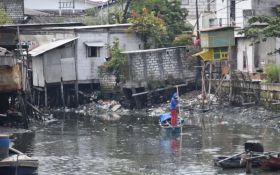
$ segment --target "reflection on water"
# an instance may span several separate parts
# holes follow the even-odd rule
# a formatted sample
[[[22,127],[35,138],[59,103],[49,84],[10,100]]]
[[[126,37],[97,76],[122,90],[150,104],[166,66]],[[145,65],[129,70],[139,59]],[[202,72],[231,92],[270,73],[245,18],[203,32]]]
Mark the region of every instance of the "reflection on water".
[[[222,154],[228,155],[243,151],[243,145],[246,140],[258,140],[263,143],[266,151],[272,150],[279,151],[279,147],[280,139],[276,130],[263,127],[259,125],[251,127],[242,123],[232,121],[225,122],[223,116],[211,117],[204,115],[193,116],[189,118],[181,133],[171,135],[161,130],[158,125],[158,118],[149,118],[142,116],[130,116],[122,117],[119,121],[109,122],[103,122],[94,117],[82,117],[75,114],[68,114],[64,115],[57,115],[57,120],[52,121],[42,127],[38,127],[34,133],[19,134],[15,136],[15,147],[22,151],[30,154],[39,159],[40,163],[38,174],[43,175],[55,174],[64,175],[117,174],[193,174],[205,175],[222,174],[245,174],[243,170],[229,170],[225,171],[213,166],[212,158]],[[255,170],[254,174],[258,174],[269,175],[274,173],[268,173]]]

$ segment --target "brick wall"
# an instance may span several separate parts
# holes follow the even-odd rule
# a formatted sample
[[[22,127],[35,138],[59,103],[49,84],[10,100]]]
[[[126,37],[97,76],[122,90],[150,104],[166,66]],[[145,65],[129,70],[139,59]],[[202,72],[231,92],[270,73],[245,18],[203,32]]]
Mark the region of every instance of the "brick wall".
[[[124,52],[128,58],[129,70],[129,83],[139,84],[139,82],[144,82],[148,83],[150,81],[162,81],[170,79],[168,78],[185,80],[188,79],[193,79],[194,75],[194,68],[191,64],[191,57],[186,48],[184,47],[178,47],[174,48],[169,48],[146,50],[140,51],[136,51]]]
[[[100,78],[99,80],[102,93],[113,93],[115,91],[116,81],[116,77],[112,74],[102,72],[101,74],[100,72]]]
[[[8,16],[13,23],[22,23],[24,18],[24,0],[0,0],[0,6],[7,12]]]

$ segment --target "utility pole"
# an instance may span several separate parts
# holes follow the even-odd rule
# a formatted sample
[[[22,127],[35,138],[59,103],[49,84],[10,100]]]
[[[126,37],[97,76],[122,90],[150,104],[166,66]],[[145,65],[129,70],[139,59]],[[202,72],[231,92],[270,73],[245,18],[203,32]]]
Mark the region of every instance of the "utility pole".
[[[196,39],[200,39],[199,28],[199,19],[198,6],[198,0],[196,0],[196,19],[197,31],[197,35]]]
[[[109,24],[109,0],[107,0],[107,24]]]

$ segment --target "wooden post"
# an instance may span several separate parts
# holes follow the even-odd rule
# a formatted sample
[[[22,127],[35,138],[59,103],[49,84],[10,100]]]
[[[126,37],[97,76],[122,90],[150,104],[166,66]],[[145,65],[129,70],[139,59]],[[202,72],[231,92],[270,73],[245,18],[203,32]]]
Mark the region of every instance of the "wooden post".
[[[208,66],[210,66],[209,70],[210,68],[209,73],[209,81],[208,94],[211,94],[211,90],[212,76],[212,61],[209,61],[210,65]]]
[[[247,159],[246,162],[246,174],[251,174],[252,172],[252,160],[251,159]],[[247,153],[246,157],[249,158],[253,157],[252,156],[252,153],[250,152],[248,153]]]
[[[247,160],[246,163],[246,174],[251,174],[252,172],[252,161],[251,160]]]
[[[40,107],[40,91],[36,90],[37,92],[37,106]]]
[[[138,99],[136,95],[134,98],[136,104],[136,108],[139,109],[140,108],[140,104]],[[136,93],[136,89],[134,88],[132,88],[132,94],[135,94]]]
[[[202,69],[201,73],[202,79],[202,86],[201,84],[202,88],[202,110],[204,110],[205,104],[204,105],[206,96],[205,80],[205,62],[203,61]]]
[[[79,104],[79,97],[78,90],[79,92],[78,77],[78,71],[77,56],[77,42],[75,39],[74,43],[74,47],[75,47],[74,51],[74,55],[75,71],[75,94],[76,106],[80,105]]]
[[[63,107],[65,107],[64,93],[63,83],[63,79],[61,77],[60,87],[61,85],[61,98]]]
[[[45,82],[44,92],[45,94],[45,107],[49,106],[48,105],[48,101],[47,88],[47,82]]]

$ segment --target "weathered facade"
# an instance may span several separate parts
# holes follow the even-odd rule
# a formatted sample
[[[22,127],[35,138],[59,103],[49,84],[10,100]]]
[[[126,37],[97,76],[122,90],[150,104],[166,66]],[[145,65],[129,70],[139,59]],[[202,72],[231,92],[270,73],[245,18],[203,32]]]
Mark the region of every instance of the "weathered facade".
[[[142,47],[143,43],[139,37],[134,32],[128,31],[128,27],[132,24],[119,24],[117,25],[91,26],[67,27],[52,27],[36,29],[21,30],[21,35],[22,41],[24,41],[30,45],[30,54],[32,57],[33,79],[33,85],[38,88],[47,92],[49,88],[53,88],[55,85],[58,90],[63,88],[66,93],[72,93],[74,88],[77,94],[79,87],[92,86],[98,84],[100,79],[99,68],[110,56],[110,50],[109,46],[118,38],[120,48],[124,50],[136,50]],[[48,94],[45,94],[45,98],[47,98]],[[90,88],[83,88],[88,90]]]
[[[9,19],[14,23],[22,23],[24,19],[24,0],[1,0],[0,3],[0,7],[4,9],[5,10],[7,14]]]
[[[58,83],[62,81],[65,82],[72,81],[76,80],[74,52],[75,48],[74,41],[78,38],[73,38],[71,39],[67,39],[55,41],[39,47],[34,49],[30,53],[32,57],[33,79],[33,85],[37,87],[45,87],[45,84]]]
[[[60,60],[66,64],[71,65],[74,61],[66,58],[77,58],[77,78],[80,83],[91,83],[98,82],[99,76],[98,67],[103,64],[110,55],[108,46],[112,44],[118,38],[120,48],[127,51],[132,50],[136,50],[140,48],[143,44],[141,40],[135,33],[127,31],[127,29],[131,24],[126,24],[122,25],[113,25],[95,26],[73,27],[49,28],[42,31],[38,31],[34,30],[30,33],[30,31],[23,31],[22,36],[23,40],[29,41],[34,43],[40,47],[49,47],[46,45],[53,43],[51,40],[57,40],[58,43],[60,39],[61,40],[66,40],[73,37],[77,38],[76,45],[74,48],[63,49],[63,53],[68,54],[72,53],[72,56],[64,57],[58,57],[61,58],[65,58],[65,60]],[[52,80],[46,83],[60,82],[60,78],[56,80]],[[52,77],[54,72],[50,71],[47,76]],[[32,54],[37,51],[34,49],[30,53]],[[40,54],[44,55],[44,52]],[[70,78],[64,78],[65,80]],[[35,60],[35,64],[37,64]]]

